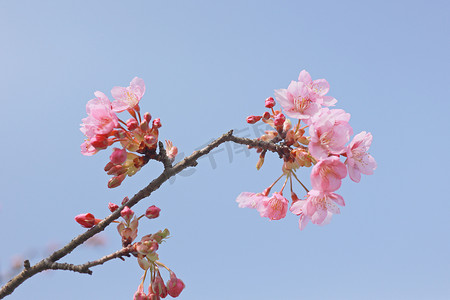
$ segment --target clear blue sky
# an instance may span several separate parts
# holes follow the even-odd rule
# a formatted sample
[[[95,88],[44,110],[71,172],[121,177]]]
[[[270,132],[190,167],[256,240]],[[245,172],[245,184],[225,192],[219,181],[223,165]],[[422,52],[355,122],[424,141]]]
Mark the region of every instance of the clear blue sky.
[[[372,132],[374,139],[371,152],[379,164],[374,176],[365,176],[358,185],[346,178],[340,191],[347,205],[326,227],[309,226],[300,233],[296,215],[280,221],[262,220],[255,211],[238,208],[234,198],[242,191],[260,192],[278,176],[281,165],[275,156],[268,155],[261,171],[254,169],[259,155],[233,151],[231,162],[225,147],[214,156],[216,167],[203,158],[195,172],[166,184],[135,209],[141,211],[153,203],[162,208],[161,218],[142,225],[141,235],[169,227],[173,236],[160,250],[160,259],[173,268],[188,286],[179,299],[309,299],[450,299],[450,198],[448,194],[450,130],[449,113],[450,26],[448,1],[220,1],[0,1],[0,85],[2,156],[0,212],[1,237],[0,272],[8,268],[11,257],[21,254],[36,260],[50,243],[63,244],[84,230],[72,220],[75,215],[89,211],[100,217],[106,215],[108,201],[119,202],[125,196],[131,196],[162,171],[160,165],[153,163],[115,190],[106,189],[108,177],[102,170],[108,159],[109,152],[86,158],[79,153],[79,145],[84,140],[78,126],[85,115],[85,105],[97,89],[108,94],[113,86],[126,86],[135,75],[143,78],[148,86],[140,107],[162,120],[161,139],[171,139],[185,155],[232,128],[252,134],[252,128],[244,122],[247,115],[263,113],[263,102],[275,89],[284,88],[306,68],[314,78],[326,78],[332,87],[329,94],[339,99],[338,106],[352,114],[351,124],[357,133],[363,130]],[[131,299],[142,273],[134,258],[95,268],[93,276],[62,272],[44,273],[26,282],[9,299]],[[95,259],[118,249],[121,243],[114,227],[104,234],[107,246],[81,249],[63,261],[78,263]]]

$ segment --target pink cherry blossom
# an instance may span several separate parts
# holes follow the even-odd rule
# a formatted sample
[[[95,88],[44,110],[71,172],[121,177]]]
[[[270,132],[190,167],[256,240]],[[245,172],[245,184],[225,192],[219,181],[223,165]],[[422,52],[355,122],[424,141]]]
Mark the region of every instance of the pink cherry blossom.
[[[350,178],[355,182],[359,182],[361,178],[361,174],[371,175],[377,166],[375,159],[367,152],[369,149],[372,142],[372,134],[364,131],[355,136],[351,142],[348,146],[346,151],[347,157],[346,163],[347,165]]]
[[[313,168],[311,172],[311,182],[313,189],[319,190],[325,192],[332,192],[337,190],[341,185],[341,180],[346,177],[347,173],[347,169],[344,163],[340,161],[339,157],[335,156],[331,156],[319,161]]]
[[[268,197],[265,196],[259,193],[257,194],[249,192],[243,192],[237,197],[236,202],[238,202],[240,208],[253,208],[258,210],[261,205],[262,201]]]
[[[312,80],[310,74],[306,70],[302,70],[299,75],[298,81],[304,83],[308,87],[311,97],[316,99],[317,102],[323,105],[328,106],[333,106],[338,101],[336,99],[330,96],[326,96],[329,90],[329,84],[326,79],[322,79]]]
[[[308,147],[311,155],[318,159],[324,159],[330,154],[334,154],[338,155],[346,151],[345,144],[348,142],[353,131],[348,122],[350,118],[350,114],[341,109],[334,109],[322,108],[321,111],[310,120],[310,124],[309,131],[311,139]]]
[[[114,99],[115,99],[112,103],[113,111],[117,112],[121,112],[126,110],[135,108],[138,104],[145,92],[145,85],[143,79],[136,77],[131,81],[130,86],[126,87],[116,87],[118,86],[112,88],[111,93]]]
[[[319,111],[321,103],[310,93],[310,89],[302,82],[292,81],[287,89],[281,89],[275,90],[275,96],[278,102],[283,108],[284,112],[290,117],[302,120],[307,120]]]
[[[334,193],[318,191],[313,189],[314,190],[309,191],[306,200],[300,200],[295,202],[290,208],[291,212],[300,216],[299,226],[302,231],[310,220],[314,224],[323,225],[328,224],[331,220],[333,214],[340,214],[340,209],[336,204],[341,206],[345,206],[344,199],[339,195]]]
[[[91,145],[89,141],[86,141],[82,143],[80,147],[81,149],[81,153],[86,156],[91,156],[97,153],[99,151],[96,148]]]
[[[89,101],[86,106],[86,110],[88,114],[88,117],[82,120],[81,129],[80,129],[88,138],[92,138],[93,136],[98,134],[103,135],[108,135],[114,128],[118,126],[118,118],[115,113],[111,109],[111,103],[105,94],[98,91],[93,94],[97,97]]]
[[[279,220],[285,217],[288,209],[288,204],[289,204],[288,200],[279,193],[275,192],[270,198],[266,197],[264,198],[258,211],[262,217],[266,217],[272,220]]]

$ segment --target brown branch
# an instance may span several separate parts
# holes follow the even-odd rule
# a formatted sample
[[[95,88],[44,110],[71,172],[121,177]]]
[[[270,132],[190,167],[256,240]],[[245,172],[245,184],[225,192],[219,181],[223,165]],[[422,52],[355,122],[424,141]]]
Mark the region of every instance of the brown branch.
[[[68,244],[53,253],[48,257],[31,266],[25,262],[26,266],[21,272],[5,284],[0,290],[0,299],[10,294],[27,279],[45,270],[51,269],[70,270],[83,273],[90,273],[89,267],[100,264],[108,260],[92,265],[88,265],[96,262],[88,263],[76,266],[75,265],[56,263],[56,262],[67,255],[90,238],[102,231],[115,220],[120,217],[120,213],[125,206],[131,207],[135,205],[143,199],[151,195],[151,193],[159,188],[163,183],[176,174],[189,167],[194,167],[198,164],[197,159],[209,153],[209,152],[223,143],[229,141],[250,146],[251,147],[265,149],[277,153],[281,157],[286,155],[291,151],[289,147],[271,142],[266,142],[233,136],[233,131],[231,130],[214,141],[201,150],[195,151],[189,156],[185,158],[174,166],[170,165],[164,149],[160,144],[160,155],[165,157],[161,159],[165,168],[163,172],[157,177],[114,212],[90,229],[71,240]],[[117,258],[112,256],[110,259]]]
[[[113,259],[119,258],[123,260],[123,256],[129,257],[133,249],[132,245],[121,249],[111,254],[105,256],[97,260],[78,265],[76,265],[65,263],[59,263],[55,262],[50,264],[49,269],[56,270],[68,270],[80,273],[85,273],[91,275],[93,272],[89,269],[95,266],[104,264],[104,263]]]

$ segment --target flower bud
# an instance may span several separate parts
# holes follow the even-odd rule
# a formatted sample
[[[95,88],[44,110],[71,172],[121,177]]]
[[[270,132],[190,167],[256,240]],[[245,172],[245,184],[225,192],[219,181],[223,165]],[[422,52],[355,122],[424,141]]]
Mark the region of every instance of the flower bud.
[[[109,162],[105,165],[104,170],[106,172],[107,172],[115,165],[111,162]]]
[[[144,119],[145,120],[149,123],[150,122],[152,117],[151,117],[150,113],[146,112],[143,117]]]
[[[263,119],[267,120],[270,119],[270,115],[271,116],[269,112],[265,111],[267,112],[264,112],[263,117],[262,115]]]
[[[161,118],[156,118],[158,119],[154,119],[153,122],[153,127],[158,128],[160,128],[162,125],[160,119]]]
[[[121,206],[122,205],[129,201],[129,199],[127,196],[123,198],[125,199],[122,200]]]
[[[120,186],[121,182],[122,183],[126,176],[126,174],[122,174],[117,176],[116,176],[112,178],[108,181],[108,188],[114,188]]]
[[[166,284],[168,293],[170,296],[174,297],[174,298],[179,296],[183,289],[184,289],[185,285],[182,280],[177,278],[175,274],[176,273],[171,272],[170,279]]]
[[[153,219],[159,217],[159,216],[161,209],[157,207],[154,205],[153,205],[149,207],[148,208],[146,211],[145,216],[150,219]]]
[[[124,220],[128,222],[133,217],[134,213],[133,209],[132,211],[128,206],[125,206],[121,212],[121,215]]]
[[[148,299],[146,294],[145,294],[143,290],[143,286],[144,285],[140,284],[137,291],[135,292],[133,300],[146,300]]]
[[[254,124],[260,120],[261,120],[262,117],[260,116],[248,116],[247,119],[247,123],[252,124]]]
[[[129,118],[131,119],[127,120],[126,125],[129,131],[133,131],[134,130],[138,127],[138,123],[136,119],[134,118]]]
[[[123,174],[127,171],[127,169],[121,165],[114,165],[114,166],[110,168],[107,172],[108,175],[115,175],[115,176]]]
[[[108,207],[111,212],[112,212],[116,211],[119,207],[118,205],[113,203],[109,202]]]
[[[167,296],[168,292],[163,280],[158,270],[158,274],[155,277],[151,285],[152,291],[156,294],[164,298]],[[149,291],[150,293],[150,289],[149,287]]]
[[[144,132],[146,132],[149,128],[149,123],[145,120],[143,120],[139,125],[140,129]]]
[[[274,124],[276,127],[283,126],[284,123],[286,119],[284,115],[285,114],[280,113],[278,114],[274,117]]]
[[[124,149],[115,148],[114,147],[113,152],[110,156],[110,160],[113,164],[118,165],[120,165],[125,162],[125,161],[127,157],[127,151]]]
[[[144,138],[145,143],[149,146],[152,146],[156,144],[158,140],[154,135],[148,135],[144,136]]]
[[[90,139],[90,144],[95,148],[98,150],[99,149],[106,149],[108,146],[108,140],[107,136],[98,134],[96,135]]]
[[[75,217],[75,221],[85,228],[91,228],[95,225],[99,223],[101,221],[100,219],[96,219],[93,214],[89,213],[85,213],[87,214],[80,214]]]
[[[265,102],[265,107],[267,108],[271,108],[275,106],[275,99],[274,101],[273,97],[270,97],[266,99]]]
[[[265,155],[261,154],[256,166],[257,170],[259,170],[262,166],[264,163]]]

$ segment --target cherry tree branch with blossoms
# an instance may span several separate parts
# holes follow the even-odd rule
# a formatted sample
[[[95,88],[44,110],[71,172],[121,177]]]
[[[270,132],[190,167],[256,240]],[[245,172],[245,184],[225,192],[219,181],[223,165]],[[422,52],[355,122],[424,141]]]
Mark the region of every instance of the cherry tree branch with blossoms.
[[[162,125],[159,118],[153,119],[149,112],[141,115],[139,103],[145,92],[144,80],[135,77],[128,87],[115,87],[110,91],[115,100],[111,102],[104,93],[98,91],[94,93],[96,97],[88,102],[86,108],[88,117],[83,119],[81,130],[87,138],[81,146],[82,155],[90,156],[118,142],[123,148],[114,148],[109,160],[104,169],[112,177],[107,184],[110,189],[122,184],[125,178],[133,176],[152,159],[158,161],[164,165],[164,171],[130,199],[126,196],[120,206],[109,202],[110,215],[102,220],[89,213],[77,215],[74,220],[88,230],[48,257],[31,266],[27,259],[24,263],[24,269],[0,289],[0,299],[10,294],[27,279],[45,270],[68,270],[80,273],[93,274],[90,268],[114,259],[135,256],[144,273],[134,296],[135,300],[158,299],[168,296],[178,297],[186,285],[172,270],[159,260],[157,250],[170,234],[168,228],[144,236],[136,243],[139,221],[142,217],[153,219],[159,217],[160,209],[153,205],[138,217],[131,208],[161,186],[164,182],[189,167],[197,167],[197,160],[225,142],[230,142],[246,145],[260,154],[256,169],[262,169],[267,151],[276,153],[282,161],[281,175],[260,193],[243,192],[236,199],[240,207],[255,208],[262,216],[276,221],[284,218],[289,210],[299,217],[299,227],[302,231],[308,223],[324,225],[330,222],[333,215],[341,213],[338,205],[345,206],[343,197],[335,193],[340,188],[342,179],[349,175],[354,182],[359,182],[362,174],[371,175],[376,168],[376,162],[368,152],[372,141],[372,135],[364,131],[358,134],[350,141],[353,130],[349,124],[350,114],[341,109],[329,109],[338,102],[327,94],[330,86],[325,79],[312,80],[308,72],[302,70],[297,81],[292,81],[286,89],[275,90],[275,99],[270,97],[265,100],[266,111],[263,115],[247,117],[247,123],[252,124],[261,121],[274,128],[255,140],[235,136],[231,130],[201,149],[173,165],[178,149],[167,139],[164,145],[159,139],[159,129]],[[57,262],[89,239],[113,223],[118,223],[117,229],[121,237],[122,249],[94,261],[78,265]],[[312,167],[310,178],[312,189],[308,189],[295,172],[302,167]],[[305,192],[304,199],[300,199],[295,191],[293,182],[298,182]],[[118,118],[116,113],[128,112],[132,118],[125,121]],[[164,268],[170,273],[170,278],[165,284],[160,272]],[[269,196],[272,189],[284,177],[281,189]],[[150,278],[148,294],[144,292],[144,282],[148,274]],[[289,182],[291,202],[283,194]],[[274,110],[277,101],[283,109]],[[285,115],[296,120],[294,124]],[[308,129],[309,136],[305,135]]]
[[[158,160],[164,164],[165,168],[161,174],[122,205],[107,217],[85,232],[76,237],[69,243],[46,258],[32,266],[31,267],[29,261],[25,261],[25,268],[16,276],[3,286],[0,290],[0,299],[10,294],[20,285],[26,280],[39,273],[46,270],[69,270],[82,273],[93,274],[89,268],[96,266],[115,258],[119,258],[126,256],[133,252],[132,247],[128,246],[124,248],[93,262],[88,262],[84,264],[78,265],[55,263],[59,260],[67,255],[90,238],[102,231],[121,216],[120,212],[126,207],[132,208],[143,199],[150,196],[152,192],[156,190],[165,182],[172,177],[189,167],[197,166],[197,160],[201,157],[206,155],[215,148],[226,142],[231,142],[262,148],[279,154],[284,152],[285,147],[269,142],[238,137],[234,136],[232,129],[202,149],[194,152],[175,165],[173,166],[166,154],[164,147],[160,144],[160,150]]]

